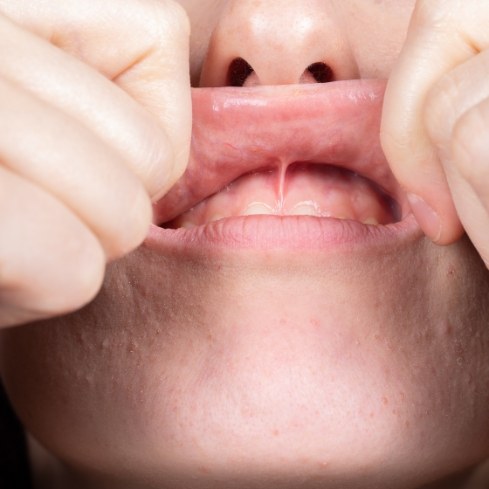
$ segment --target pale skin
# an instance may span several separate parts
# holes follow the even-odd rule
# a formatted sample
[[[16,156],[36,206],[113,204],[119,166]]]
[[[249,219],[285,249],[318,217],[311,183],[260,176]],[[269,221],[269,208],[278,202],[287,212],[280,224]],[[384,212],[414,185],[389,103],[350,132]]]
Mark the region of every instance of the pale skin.
[[[132,489],[160,488],[297,487],[298,481],[311,488],[473,488],[478,474],[472,470],[489,458],[487,401],[489,333],[486,329],[489,247],[486,161],[489,155],[488,7],[481,1],[319,0],[306,2],[117,0],[87,2],[18,1],[0,0],[2,60],[0,64],[0,184],[2,188],[0,258],[0,326],[10,327],[3,336],[1,373],[16,409],[29,430],[46,450],[33,441],[36,466],[47,465],[46,487]],[[421,232],[409,247],[377,259],[367,253],[351,258],[306,255],[212,254],[205,259],[176,253],[157,257],[143,243],[152,219],[151,207],[183,174],[188,159],[191,131],[190,86],[223,86],[228,61],[238,54],[255,68],[252,84],[299,84],[305,68],[319,59],[330,64],[339,79],[388,78],[380,137],[391,169],[408,195]],[[32,326],[27,323],[78,311],[102,291],[95,301],[77,313]],[[310,317],[327,318],[312,328]],[[282,326],[263,331],[259,324]]]

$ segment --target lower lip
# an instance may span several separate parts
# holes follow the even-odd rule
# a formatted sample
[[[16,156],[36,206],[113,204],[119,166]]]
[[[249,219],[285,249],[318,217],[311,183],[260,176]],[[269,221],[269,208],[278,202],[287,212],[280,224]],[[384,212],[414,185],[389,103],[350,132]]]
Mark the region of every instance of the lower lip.
[[[320,217],[304,216],[274,216],[262,215],[227,218],[190,229],[165,229],[152,224],[144,246],[158,253],[222,250],[228,250],[285,251],[307,251],[338,252],[373,251],[377,250],[381,252],[411,244],[423,235],[411,213],[401,221],[393,224],[376,226],[365,225],[354,221]]]

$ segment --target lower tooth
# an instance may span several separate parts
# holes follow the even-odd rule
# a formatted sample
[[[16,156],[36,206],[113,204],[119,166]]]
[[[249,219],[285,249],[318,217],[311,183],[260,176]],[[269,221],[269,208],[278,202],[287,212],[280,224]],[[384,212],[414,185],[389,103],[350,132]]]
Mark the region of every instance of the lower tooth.
[[[380,224],[378,220],[376,218],[372,217],[369,218],[361,222],[364,224],[369,225],[379,226],[378,225]]]
[[[212,215],[207,221],[208,223],[220,220],[225,218],[227,216],[224,216],[220,214],[214,214],[216,215]]]
[[[290,215],[294,215],[298,216],[302,215],[307,216],[319,216],[320,214],[316,205],[312,202],[305,202],[295,205],[291,211],[290,210]]]
[[[264,203],[254,202],[256,203],[252,203],[244,210],[245,211],[241,214],[245,216],[258,215],[267,215],[274,214],[273,208]]]
[[[181,228],[190,229],[195,228],[197,225],[195,223],[188,221],[184,221],[182,222],[181,222],[179,227]]]

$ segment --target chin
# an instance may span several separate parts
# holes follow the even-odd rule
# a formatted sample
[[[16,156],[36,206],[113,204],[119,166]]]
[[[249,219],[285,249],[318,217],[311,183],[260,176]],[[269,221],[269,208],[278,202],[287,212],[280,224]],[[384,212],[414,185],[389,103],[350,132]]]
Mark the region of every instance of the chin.
[[[90,306],[70,316],[6,331],[2,337],[2,374],[15,408],[30,433],[72,471],[97,480],[108,475],[145,487],[144,481],[154,481],[147,487],[298,487],[415,487],[471,467],[489,455],[488,381],[487,274],[467,241],[442,249],[417,237],[404,255],[386,253],[380,262],[360,253],[354,260],[315,252],[280,250],[273,253],[239,249],[209,253],[159,254],[147,245],[109,269],[102,292]]]

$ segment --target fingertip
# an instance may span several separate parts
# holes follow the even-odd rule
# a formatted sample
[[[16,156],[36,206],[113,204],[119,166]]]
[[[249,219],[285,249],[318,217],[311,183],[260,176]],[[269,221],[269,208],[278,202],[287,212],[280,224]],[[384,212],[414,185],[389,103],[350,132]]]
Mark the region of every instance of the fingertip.
[[[418,223],[424,232],[430,239],[436,243],[440,240],[442,233],[442,223],[439,215],[423,198],[410,192],[407,196],[411,209]]]
[[[446,175],[441,164],[439,151],[434,147],[419,127],[415,135],[409,138],[402,131],[395,127],[387,120],[381,130],[381,144],[392,172],[402,188],[406,191],[407,199],[413,214],[425,235],[435,243],[441,245],[448,245],[458,240],[463,234],[463,229],[453,202]]]
[[[438,205],[433,205],[433,201],[429,202],[418,194],[410,193],[407,196],[411,209],[419,225],[427,237],[436,244],[441,245],[449,245],[460,239],[463,234],[463,229],[452,201],[440,205],[441,199],[434,199]]]
[[[141,245],[148,233],[148,231],[153,220],[153,207],[150,199],[142,184],[132,199],[132,203],[127,209],[127,213],[121,216],[118,224],[116,233],[104,242],[104,248],[107,259],[110,262],[120,258],[134,250]]]

